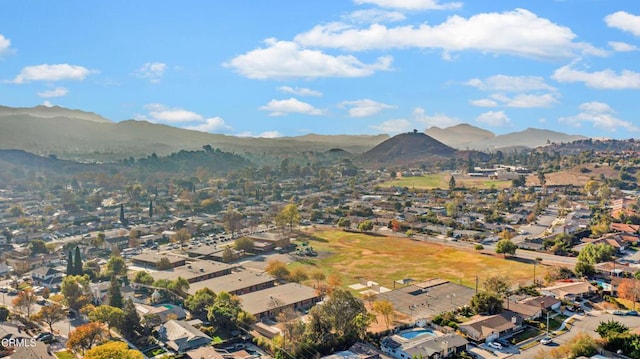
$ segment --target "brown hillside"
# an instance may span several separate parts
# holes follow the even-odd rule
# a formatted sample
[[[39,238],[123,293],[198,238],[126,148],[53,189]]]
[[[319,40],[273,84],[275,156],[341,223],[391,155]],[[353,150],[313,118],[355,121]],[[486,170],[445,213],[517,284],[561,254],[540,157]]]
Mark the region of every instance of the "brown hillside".
[[[381,143],[358,157],[359,161],[366,166],[393,165],[405,165],[429,162],[446,158],[450,158],[456,154],[456,150],[423,133],[414,132],[412,133],[405,133],[397,135]]]

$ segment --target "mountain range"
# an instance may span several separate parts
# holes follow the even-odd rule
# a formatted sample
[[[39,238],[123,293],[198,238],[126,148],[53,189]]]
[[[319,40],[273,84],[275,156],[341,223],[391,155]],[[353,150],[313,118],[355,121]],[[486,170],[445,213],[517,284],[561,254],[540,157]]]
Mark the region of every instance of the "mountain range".
[[[280,157],[295,153],[324,152],[338,148],[356,155],[362,154],[364,159],[371,157],[363,153],[391,138],[387,135],[328,135],[310,134],[293,137],[267,138],[240,137],[189,130],[145,121],[131,120],[114,122],[94,113],[58,107],[39,106],[28,108],[17,108],[0,106],[0,149],[18,149],[41,155],[55,154],[60,158],[96,161],[112,161],[131,157],[140,158],[155,154],[162,156],[185,150],[199,150],[206,145],[225,151],[248,156],[252,161],[258,156],[272,156]],[[489,131],[466,124],[445,128],[431,127],[424,133],[442,144],[459,150],[473,150],[488,151],[541,146],[551,143],[568,142],[587,138],[583,136],[573,136],[548,130],[530,129],[503,135],[496,135]],[[442,157],[454,153],[436,144],[426,146],[434,150],[433,155]],[[375,153],[382,154],[385,162],[398,148],[395,143],[385,150],[379,148]],[[401,139],[414,140],[418,137],[401,136]],[[403,145],[407,153],[413,152]]]
[[[587,137],[579,135],[569,135],[559,132],[543,129],[529,128],[525,130],[501,135],[497,135],[490,131],[486,130],[467,124],[461,124],[445,128],[431,127],[425,131],[426,134],[452,147],[462,150],[475,150],[492,152],[498,150],[507,151],[520,148],[533,148],[547,145],[553,143],[564,143],[587,139]]]

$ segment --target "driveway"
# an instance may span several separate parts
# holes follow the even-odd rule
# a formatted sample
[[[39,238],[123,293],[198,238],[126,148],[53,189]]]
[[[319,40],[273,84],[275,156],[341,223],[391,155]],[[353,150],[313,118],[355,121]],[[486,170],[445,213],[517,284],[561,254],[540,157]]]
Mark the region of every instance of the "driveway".
[[[634,328],[640,326],[640,318],[631,316],[618,316],[606,313],[607,314],[600,314],[599,312],[593,311],[584,316],[576,316],[576,319],[570,331],[553,338],[553,343],[550,345],[537,345],[512,357],[512,358],[523,359],[532,359],[541,352],[548,352],[562,344],[566,343],[580,333],[585,333],[595,338],[599,338],[599,335],[595,331],[599,324],[610,320],[615,320],[625,325],[630,328]]]

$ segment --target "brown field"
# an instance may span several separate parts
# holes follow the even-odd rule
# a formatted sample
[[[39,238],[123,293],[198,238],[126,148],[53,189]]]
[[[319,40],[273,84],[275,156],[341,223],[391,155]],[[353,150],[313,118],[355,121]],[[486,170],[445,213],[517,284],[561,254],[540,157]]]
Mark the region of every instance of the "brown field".
[[[317,257],[301,257],[300,260],[291,264],[291,268],[302,267],[310,272],[321,271],[327,275],[336,274],[340,276],[344,287],[359,282],[359,278],[377,282],[392,289],[394,280],[406,278],[421,280],[432,278],[445,278],[457,283],[473,287],[477,276],[481,284],[486,277],[500,274],[508,276],[513,283],[530,284],[533,279],[533,265],[494,255],[481,254],[474,251],[454,248],[440,244],[421,242],[405,238],[359,233],[352,233],[339,230],[323,230],[304,234],[297,239],[308,240],[310,245],[321,255]],[[545,268],[537,266],[537,278],[542,278],[546,272]]]
[[[594,179],[598,180],[602,174],[607,178],[614,178],[619,176],[619,172],[608,166],[602,165],[597,168],[592,164],[582,164],[571,169],[545,174],[547,185],[575,185],[581,187],[583,187],[589,180]],[[527,185],[539,185],[540,183],[536,174],[532,174],[527,177]],[[592,172],[583,173],[579,170],[584,167],[588,169]]]

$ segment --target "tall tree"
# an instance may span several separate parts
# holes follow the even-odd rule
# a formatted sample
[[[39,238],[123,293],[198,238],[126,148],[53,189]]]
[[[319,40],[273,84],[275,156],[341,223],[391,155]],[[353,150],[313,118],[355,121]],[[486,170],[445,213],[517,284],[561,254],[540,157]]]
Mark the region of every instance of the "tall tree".
[[[335,289],[330,296],[328,300],[325,301],[323,305],[314,307],[311,311],[318,311],[331,326],[333,332],[340,337],[354,335],[360,332],[360,328],[355,325],[355,320],[358,315],[366,315],[367,313],[363,302],[359,299],[353,296],[351,292],[340,289]]]
[[[80,250],[78,246],[75,247],[74,261],[73,272],[74,270],[74,275],[82,275],[83,271],[83,264]]]
[[[449,180],[449,184],[448,184],[450,192],[456,189],[456,182],[454,176],[451,176]]]
[[[300,215],[297,206],[293,203],[289,203],[280,211],[276,217],[276,224],[280,227],[288,227],[289,231],[293,231],[293,228],[299,224],[300,220]]]
[[[115,358],[122,359],[141,359],[145,358],[143,354],[138,350],[130,349],[127,343],[114,341],[115,342],[109,342],[102,344],[90,349],[85,353],[84,358],[87,359],[111,359]]]
[[[129,298],[125,300],[123,312],[124,312],[124,317],[120,328],[118,328],[124,337],[129,340],[133,340],[137,337],[141,327],[140,322],[140,318],[131,299]]]
[[[393,314],[394,314],[394,309],[393,305],[389,300],[383,300],[377,301],[373,303],[373,311],[383,316],[385,324],[387,329],[389,329]]]
[[[120,282],[116,276],[112,275],[110,279],[110,284],[108,292],[108,302],[110,306],[122,309],[123,307],[123,299],[120,288]]]
[[[470,303],[470,307],[477,313],[496,314],[501,312],[503,308],[502,304],[502,300],[496,295],[491,293],[484,292],[480,292],[473,296]]]
[[[517,247],[510,239],[505,238],[500,240],[496,243],[496,245],[495,250],[497,254],[504,254],[505,258],[508,255],[514,255],[516,251]]]
[[[67,305],[74,310],[78,310],[91,301],[91,297],[89,283],[89,276],[75,276],[71,275],[64,278],[61,285],[61,292]]]
[[[108,332],[110,332],[110,329],[115,327],[116,328],[120,327],[124,319],[124,312],[122,309],[118,308],[108,305],[102,305],[97,307],[89,313],[89,320],[101,322],[107,325]]]
[[[93,347],[93,345],[102,343],[107,338],[107,334],[101,323],[96,322],[92,322],[80,326],[70,333],[67,343],[67,348],[71,350],[81,350],[83,354],[87,350]]]
[[[211,306],[215,302],[216,294],[210,289],[205,287],[205,288],[200,289],[193,295],[188,297],[185,301],[185,306],[190,312],[193,316],[199,319],[203,320],[207,319],[208,312],[207,308]]]
[[[53,332],[52,324],[53,324],[62,320],[66,317],[66,312],[60,304],[56,303],[52,303],[52,304],[41,307],[40,311],[33,316],[33,320],[45,323],[49,326],[51,332]]]
[[[241,311],[240,300],[235,296],[223,291],[217,294],[213,304],[209,307],[208,318],[215,326],[224,330],[229,330],[234,328],[237,324],[238,316]]]
[[[122,257],[116,255],[112,255],[107,263],[106,268],[106,274],[110,276],[115,275],[127,275],[127,268],[126,263]]]
[[[225,229],[229,232],[234,236],[237,231],[241,228],[242,216],[239,212],[234,209],[232,205],[229,205],[226,210],[224,214],[223,218]]]
[[[67,275],[76,275],[76,273],[74,271],[74,267],[72,251],[70,249],[68,253],[67,264]]]
[[[12,303],[14,307],[18,308],[24,312],[29,319],[31,313],[31,309],[35,303],[37,299],[37,297],[34,292],[30,289],[26,289],[19,292],[16,298],[14,298]]]
[[[152,200],[149,201],[149,205],[148,212],[149,218],[152,218],[153,216],[153,205]]]

